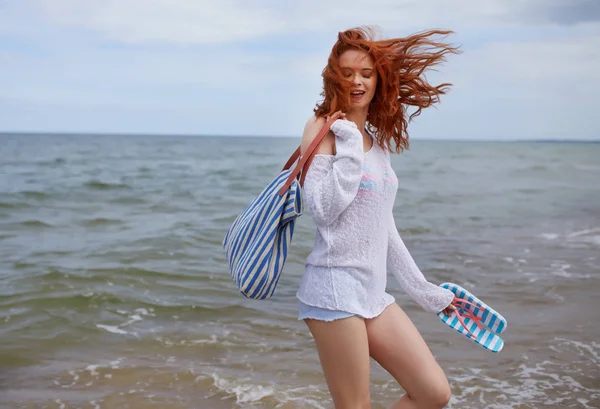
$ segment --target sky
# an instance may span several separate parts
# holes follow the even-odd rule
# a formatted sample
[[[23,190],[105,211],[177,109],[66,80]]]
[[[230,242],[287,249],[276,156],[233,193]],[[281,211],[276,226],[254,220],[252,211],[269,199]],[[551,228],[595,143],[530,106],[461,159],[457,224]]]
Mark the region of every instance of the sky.
[[[321,98],[322,80],[321,73],[339,31],[358,26],[374,26],[382,38],[399,37],[432,28],[453,30],[454,34],[445,39],[461,49],[461,54],[449,56],[448,61],[426,75],[430,83],[452,82],[453,88],[436,107],[427,109],[408,127],[412,139],[510,140],[517,139],[600,139],[600,114],[597,103],[600,92],[600,0],[331,0],[327,1],[305,0],[0,0],[0,131],[181,134],[299,137],[312,111]]]

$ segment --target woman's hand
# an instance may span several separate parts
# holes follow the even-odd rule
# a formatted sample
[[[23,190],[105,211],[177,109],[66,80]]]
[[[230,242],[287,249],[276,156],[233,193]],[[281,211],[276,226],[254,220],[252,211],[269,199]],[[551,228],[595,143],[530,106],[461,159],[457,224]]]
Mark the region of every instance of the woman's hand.
[[[455,311],[456,311],[456,307],[454,304],[454,300],[453,300],[450,305],[443,310],[442,311],[446,316],[450,316],[454,310]]]
[[[331,116],[326,116],[325,118],[326,122],[329,122],[330,119],[334,118],[334,120],[341,119],[345,120],[346,118],[346,114],[341,111],[337,111]]]

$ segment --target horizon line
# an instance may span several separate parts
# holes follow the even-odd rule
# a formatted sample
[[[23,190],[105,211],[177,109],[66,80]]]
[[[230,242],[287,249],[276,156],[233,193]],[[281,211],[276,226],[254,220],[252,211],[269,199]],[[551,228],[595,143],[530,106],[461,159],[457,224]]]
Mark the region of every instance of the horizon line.
[[[107,136],[126,136],[173,137],[221,138],[269,138],[282,139],[301,138],[301,135],[247,135],[205,134],[183,133],[155,133],[133,132],[89,132],[67,131],[0,131],[0,136],[18,135],[29,136],[41,135],[54,136],[58,135],[71,136],[96,136],[100,137]],[[579,138],[577,139],[555,138],[512,138],[508,139],[492,138],[454,138],[432,137],[412,137],[411,140],[441,141],[466,142],[557,142],[565,143],[569,142],[584,143],[600,143],[600,138],[592,139]]]

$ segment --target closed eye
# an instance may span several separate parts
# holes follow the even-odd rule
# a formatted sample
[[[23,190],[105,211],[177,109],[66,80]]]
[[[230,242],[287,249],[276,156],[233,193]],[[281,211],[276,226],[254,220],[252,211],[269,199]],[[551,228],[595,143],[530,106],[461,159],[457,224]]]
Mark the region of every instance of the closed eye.
[[[364,68],[355,71],[360,71],[361,76],[366,79],[370,79],[372,77],[374,69],[370,68]],[[344,78],[351,78],[353,75],[353,70],[349,68],[345,67],[341,70]]]

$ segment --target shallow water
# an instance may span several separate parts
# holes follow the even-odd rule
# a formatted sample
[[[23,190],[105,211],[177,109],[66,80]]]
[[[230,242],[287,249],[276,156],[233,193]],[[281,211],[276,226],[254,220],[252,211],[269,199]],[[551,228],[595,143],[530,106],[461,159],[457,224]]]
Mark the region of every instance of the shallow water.
[[[309,213],[298,220],[291,254],[274,299],[267,301],[246,300],[236,291],[225,264],[221,241],[234,217],[278,171],[299,141],[291,139],[56,135],[0,135],[0,366],[0,405],[11,408],[332,408],[311,337],[302,322],[297,322],[295,293],[315,232]],[[600,144],[453,142],[415,141],[409,152],[393,159],[400,182],[395,214],[400,232],[421,269],[432,282],[454,281],[468,288],[508,318],[505,349],[498,354],[489,353],[443,325],[436,316],[424,312],[405,296],[391,276],[387,286],[421,331],[449,378],[453,393],[450,408],[600,408],[600,346],[597,314],[600,285]],[[403,392],[384,370],[372,363],[373,408],[385,408]]]

